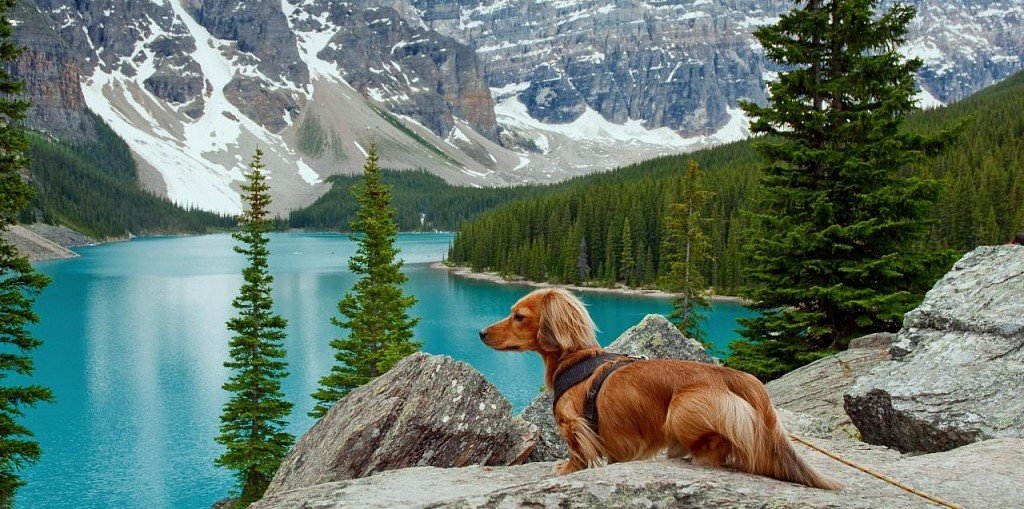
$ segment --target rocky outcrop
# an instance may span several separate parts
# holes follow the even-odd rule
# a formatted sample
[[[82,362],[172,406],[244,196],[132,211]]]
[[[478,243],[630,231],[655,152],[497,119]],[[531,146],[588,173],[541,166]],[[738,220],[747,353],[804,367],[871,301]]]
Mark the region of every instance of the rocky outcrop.
[[[696,508],[719,507],[742,508],[922,508],[935,507],[924,499],[845,466],[797,444],[799,451],[818,471],[843,480],[847,488],[840,491],[819,490],[725,469],[702,468],[679,460],[659,460],[623,463],[582,471],[563,477],[552,477],[553,463],[534,463],[519,466],[492,468],[478,466],[455,469],[421,467],[387,472],[357,480],[328,483],[271,495],[250,507],[256,509],[315,508],[481,507]],[[954,451],[904,458],[893,451],[849,441],[821,440],[819,444],[888,475],[911,482],[915,487],[966,507],[1017,508],[1024,505],[1024,498],[1019,489],[1024,481],[1024,439],[1001,439],[975,444]]]
[[[920,306],[907,314],[891,350],[892,360],[877,367],[857,381],[845,395],[845,409],[866,441],[890,446],[903,451],[933,452],[947,450],[985,439],[1001,437],[1024,437],[1024,318],[1024,246],[990,246],[978,248],[964,256],[928,293]]]
[[[852,340],[849,349],[806,365],[766,384],[776,408],[820,419],[827,432],[838,432],[846,436],[857,436],[857,431],[843,408],[843,394],[858,378],[880,364],[889,360],[889,351],[894,335],[890,333],[877,333]]]
[[[367,476],[380,471],[417,466],[460,467],[470,465],[506,465],[522,463],[533,450],[537,429],[521,419],[513,417],[510,404],[483,376],[468,365],[445,356],[415,354],[406,358],[384,375],[345,396],[299,440],[284,460],[267,490],[269,496],[323,483]]]
[[[663,315],[650,314],[637,324],[621,334],[618,338],[607,346],[608,350],[622,354],[641,357],[679,359],[706,362],[715,362],[715,360],[698,341],[685,336],[667,319]]]
[[[640,323],[627,330],[606,347],[610,351],[639,357],[684,359],[704,362],[715,362],[700,343],[681,334],[677,328],[662,315],[651,314],[646,316]],[[552,461],[567,458],[568,452],[564,440],[559,433],[552,411],[552,397],[550,392],[544,391],[520,414],[523,419],[537,426],[539,431],[536,447],[530,457],[530,461]]]

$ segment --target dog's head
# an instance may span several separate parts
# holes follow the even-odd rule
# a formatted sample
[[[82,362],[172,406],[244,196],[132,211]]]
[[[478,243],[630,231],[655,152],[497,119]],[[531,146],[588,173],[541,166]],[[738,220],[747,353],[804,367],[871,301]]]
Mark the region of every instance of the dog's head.
[[[513,305],[509,316],[480,331],[480,339],[490,347],[499,350],[523,351],[528,350],[546,353],[565,353],[582,349],[599,347],[595,337],[596,326],[580,300],[567,291],[560,289],[540,289],[532,292]]]

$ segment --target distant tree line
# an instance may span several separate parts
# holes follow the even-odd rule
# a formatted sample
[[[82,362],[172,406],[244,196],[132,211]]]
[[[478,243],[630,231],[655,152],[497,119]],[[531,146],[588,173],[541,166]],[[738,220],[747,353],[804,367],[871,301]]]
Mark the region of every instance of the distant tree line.
[[[699,269],[707,284],[719,294],[733,294],[749,282],[744,273],[743,249],[750,213],[755,212],[761,173],[761,161],[748,140],[684,155],[657,158],[612,172],[575,179],[528,200],[518,200],[487,211],[459,228],[448,257],[449,262],[533,280],[581,284],[657,287],[669,268],[661,253],[669,205],[680,201],[683,172],[691,158],[700,165],[704,187],[713,194],[704,206],[710,258]],[[951,106],[912,114],[904,126],[908,132],[928,134],[967,121],[963,134],[944,152],[906,168],[913,174],[939,180],[941,197],[933,209],[929,240],[935,247],[965,252],[979,245],[1005,243],[1015,231],[1024,229],[1024,152],[1020,149],[1024,132],[1024,73],[1020,73]],[[581,244],[585,244],[585,257],[576,256]],[[585,272],[578,260],[586,259]]]
[[[744,282],[740,254],[745,221],[744,209],[756,191],[759,159],[748,143],[735,143],[685,156],[661,158],[633,165],[613,172],[577,179],[564,184],[561,191],[527,200],[519,200],[486,212],[459,228],[448,257],[450,262],[467,265],[475,270],[492,270],[507,276],[518,276],[537,281],[610,286],[621,284],[633,287],[663,287],[663,278],[671,269],[662,240],[667,234],[666,219],[670,206],[683,200],[687,159],[692,159],[701,168],[700,185],[711,193],[701,206],[700,215],[706,219],[705,233],[708,238],[708,256],[698,265],[699,272],[707,283],[719,293],[732,293]]]
[[[401,231],[452,231],[465,221],[484,211],[513,200],[534,197],[551,191],[552,187],[535,185],[495,188],[476,188],[449,184],[441,177],[419,170],[400,171],[384,170],[381,177],[393,188],[393,206],[396,211],[396,221]],[[330,190],[309,206],[291,212],[288,219],[288,225],[293,228],[324,231],[347,231],[350,223],[355,219],[358,206],[350,197],[351,191],[361,180],[362,176],[335,175],[327,179],[332,185]]]

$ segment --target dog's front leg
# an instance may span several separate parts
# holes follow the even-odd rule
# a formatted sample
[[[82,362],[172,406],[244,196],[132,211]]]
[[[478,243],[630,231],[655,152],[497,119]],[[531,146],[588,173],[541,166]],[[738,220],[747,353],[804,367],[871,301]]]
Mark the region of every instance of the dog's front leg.
[[[605,455],[600,439],[589,426],[585,419],[572,419],[560,423],[560,432],[566,441],[570,455],[569,459],[557,463],[555,471],[556,475],[566,475],[586,468],[590,466],[603,464]]]

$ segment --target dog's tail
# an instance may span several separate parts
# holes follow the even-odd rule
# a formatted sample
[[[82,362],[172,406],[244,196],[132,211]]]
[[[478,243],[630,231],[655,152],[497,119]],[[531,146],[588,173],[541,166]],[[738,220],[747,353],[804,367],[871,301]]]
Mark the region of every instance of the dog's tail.
[[[769,440],[772,457],[766,459],[770,465],[771,471],[770,476],[780,479],[794,482],[821,489],[836,490],[843,488],[843,484],[814,470],[799,454],[793,446],[783,426],[776,420],[774,428],[769,431]]]
[[[674,402],[672,412],[677,425],[676,430],[682,442],[690,444],[691,452],[698,461],[709,464],[731,463],[740,470],[818,488],[834,490],[842,488],[842,484],[818,473],[802,459],[787,438],[784,428],[778,421],[767,394],[745,395],[754,397],[757,409],[746,399],[728,390],[720,391],[688,393]],[[717,435],[729,442],[723,444]]]

